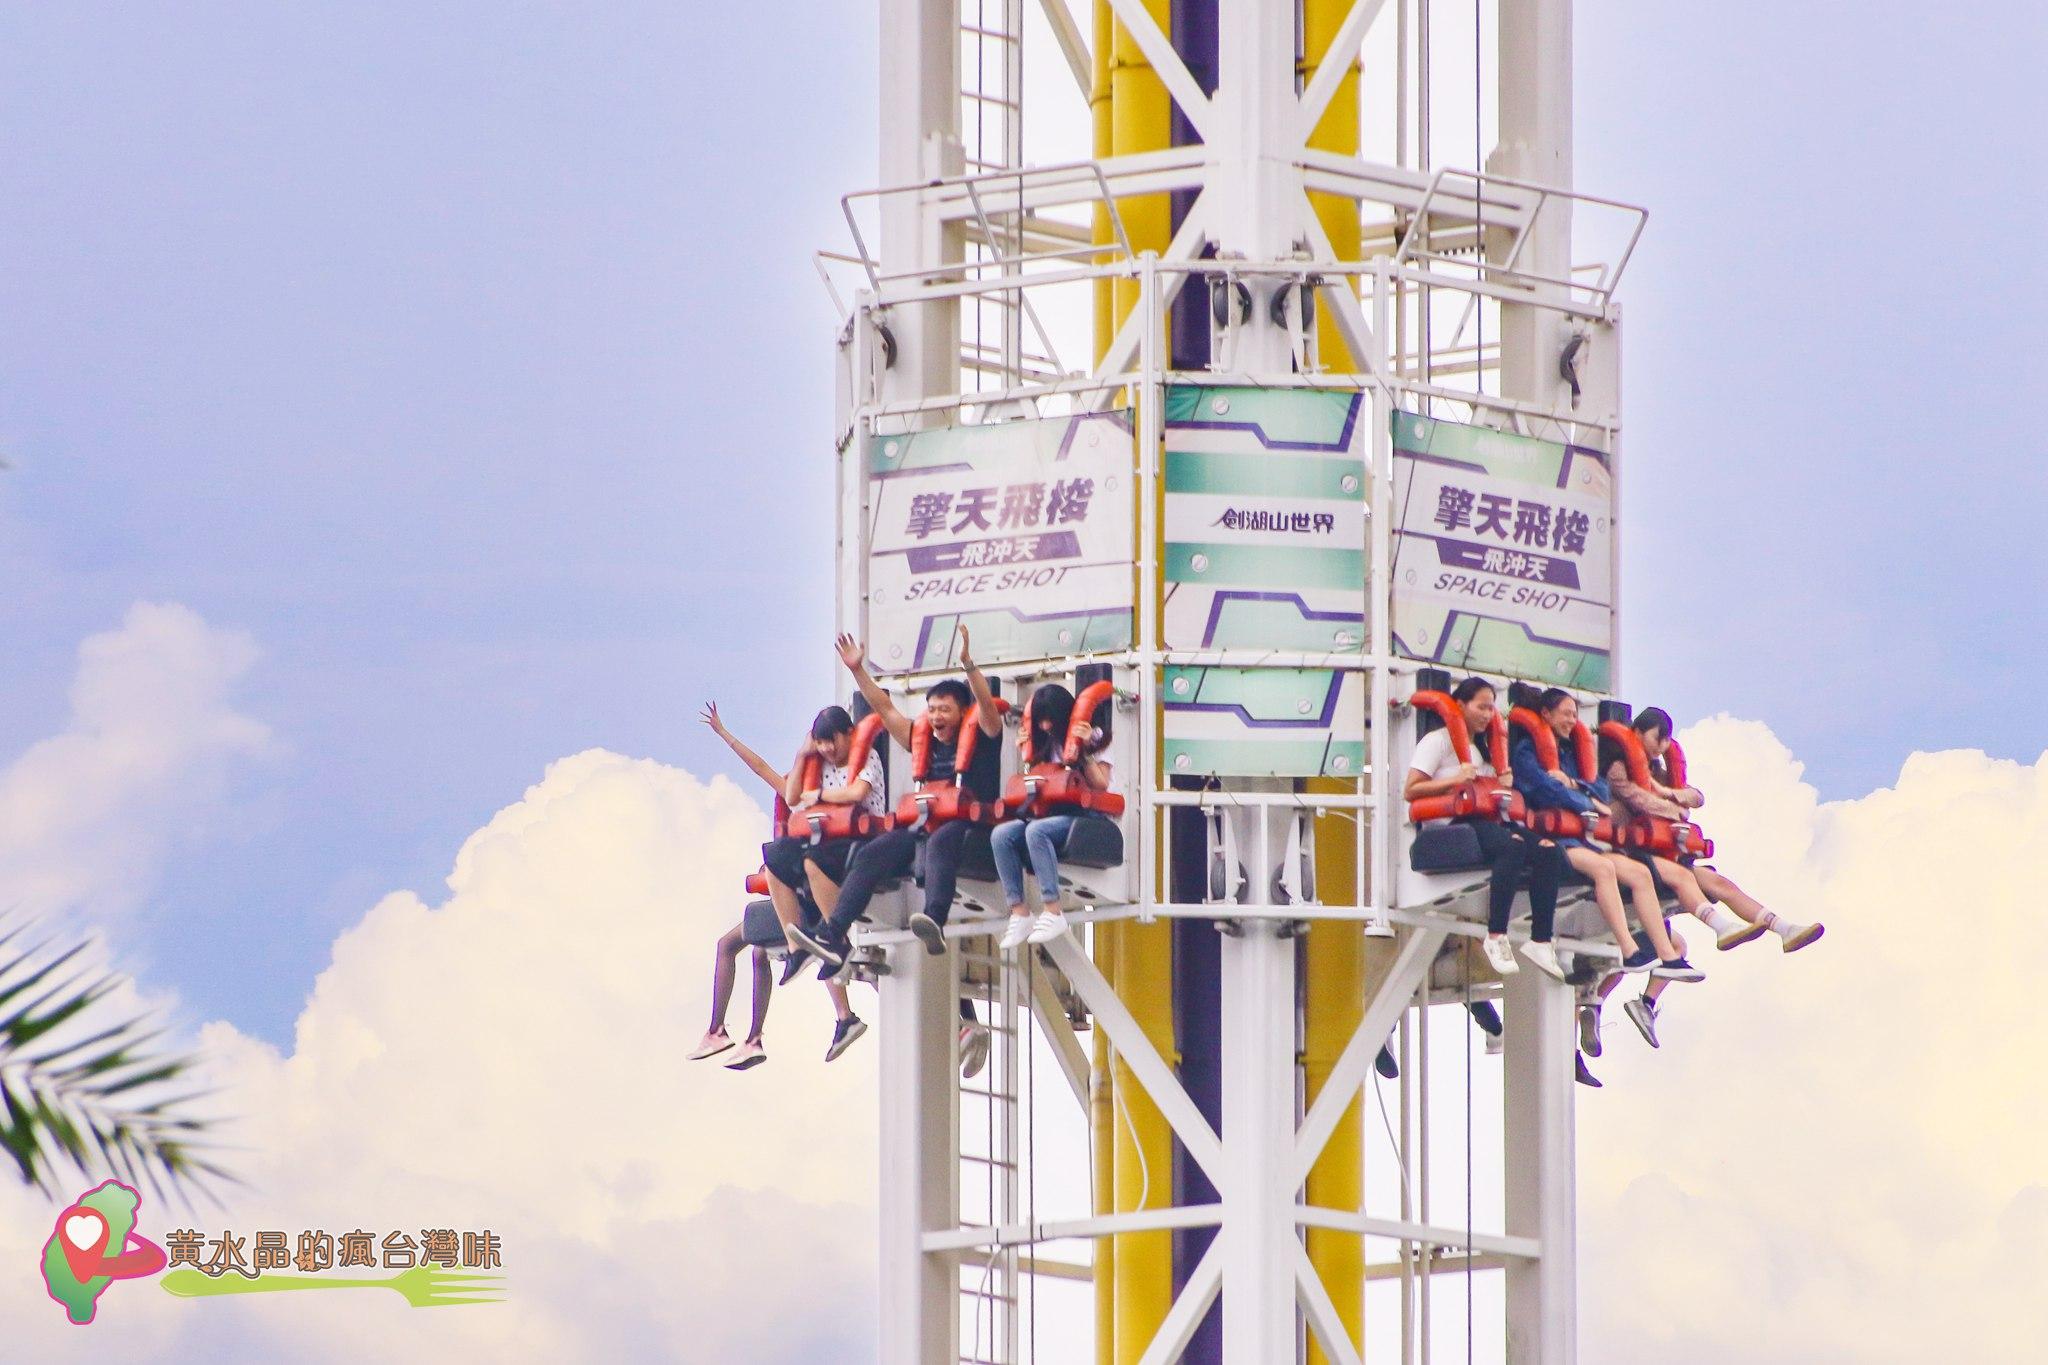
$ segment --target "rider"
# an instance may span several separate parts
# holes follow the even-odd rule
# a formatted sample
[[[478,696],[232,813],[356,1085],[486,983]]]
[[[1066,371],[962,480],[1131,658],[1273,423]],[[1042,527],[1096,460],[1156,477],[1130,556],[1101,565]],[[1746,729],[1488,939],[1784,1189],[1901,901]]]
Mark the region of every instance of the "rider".
[[[1683,981],[1702,981],[1705,976],[1685,959],[1668,934],[1649,868],[1623,855],[1595,848],[1580,836],[1556,836],[1569,866],[1592,883],[1596,900],[1620,948],[1623,972],[1651,971],[1653,975]],[[1595,774],[1576,778],[1559,769],[1547,769],[1538,754],[1535,737],[1518,727],[1513,737],[1512,764],[1515,784],[1533,808],[1568,811],[1588,820],[1609,813],[1607,784]],[[1576,699],[1561,688],[1544,690],[1535,707],[1538,722],[1555,736],[1559,749],[1574,739],[1579,726]],[[1620,893],[1625,886],[1633,901],[1650,946],[1639,951],[1630,932]]]
[[[1821,937],[1825,926],[1792,923],[1768,911],[1724,875],[1681,854],[1679,858],[1639,847],[1631,855],[1651,868],[1659,880],[1671,888],[1683,909],[1699,918],[1716,933],[1719,950],[1728,951],[1773,930],[1781,934],[1785,952],[1796,951]],[[1690,823],[1690,812],[1705,802],[1699,791],[1674,777],[1671,767],[1672,721],[1663,709],[1651,707],[1637,716],[1631,725],[1647,763],[1649,782],[1636,781],[1624,746],[1604,739],[1602,762],[1624,830],[1629,823],[1659,821]],[[1653,980],[1642,995],[1624,1005],[1628,1017],[1651,1047],[1659,1046],[1656,1029],[1662,982]],[[1610,982],[1601,993],[1601,1000],[1613,988]]]
[[[762,1038],[773,982],[767,951],[757,947],[753,950],[752,1011],[748,1035],[736,1048],[726,1031],[725,1017],[735,982],[738,955],[745,948],[744,919],[718,939],[715,951],[710,1027],[688,1060],[700,1060],[729,1051],[733,1054],[722,1063],[727,1069],[746,1070],[767,1060]],[[766,761],[725,727],[714,701],[706,705],[700,719],[776,794],[776,829],[779,835],[788,811],[781,795],[786,775],[777,773]],[[845,989],[834,982],[828,988],[838,1021],[825,1060],[833,1061],[866,1031],[867,1025],[852,1013]]]
[[[1721,935],[1720,945],[1725,951],[1769,932],[1780,935],[1783,953],[1795,952],[1824,936],[1823,923],[1801,924],[1770,911],[1715,868],[1694,862],[1690,869],[1708,903],[1709,914],[1701,917]],[[1633,725],[1642,742],[1659,795],[1681,809],[1682,814],[1665,818],[1684,819],[1704,803],[1704,795],[1684,781],[1682,751],[1675,742],[1671,717],[1661,708],[1649,707],[1635,718]]]
[[[1475,817],[1463,820],[1475,833],[1491,869],[1488,928],[1483,950],[1495,970],[1504,976],[1519,969],[1506,933],[1513,903],[1525,869],[1528,875],[1532,915],[1531,939],[1521,951],[1537,968],[1562,981],[1564,974],[1552,944],[1555,908],[1565,857],[1552,839],[1540,838],[1522,826],[1501,820]],[[1495,688],[1476,675],[1462,680],[1449,695],[1462,709],[1472,762],[1460,760],[1449,725],[1433,730],[1416,745],[1402,793],[1407,801],[1450,794],[1482,777],[1500,778],[1495,766],[1484,757],[1480,739],[1490,733],[1497,716]],[[1448,818],[1427,822],[1440,825],[1452,823]]]
[[[932,832],[898,827],[862,843],[851,860],[831,904],[818,902],[827,917],[814,935],[797,929],[792,938],[821,957],[835,976],[851,958],[849,929],[864,913],[877,885],[912,873],[920,844],[925,846],[924,908],[910,917],[908,926],[933,955],[945,952],[943,929],[954,899],[959,866],[968,838],[982,826],[970,820],[949,821]],[[931,739],[926,775],[930,783],[954,779],[956,754],[971,707],[983,741],[974,747],[963,785],[985,804],[1000,800],[1000,745],[987,742],[1000,736],[1002,723],[987,681],[971,658],[967,628],[959,629],[959,657],[967,682],[949,678],[934,683],[925,692]],[[865,669],[865,646],[848,634],[836,641],[838,653],[874,713],[880,716],[892,740],[909,747],[914,725]]]
[[[1009,900],[1009,919],[999,945],[1007,951],[1026,943],[1045,944],[1066,931],[1066,920],[1060,907],[1059,856],[1080,813],[1069,809],[1042,815],[1027,815],[998,826],[990,838],[998,874]],[[1061,684],[1049,683],[1036,689],[1027,707],[1030,729],[1022,741],[1025,768],[1065,763],[1064,756],[1075,705],[1074,695]],[[1090,791],[1108,791],[1112,766],[1084,751],[1071,765]],[[1035,920],[1029,912],[1024,887],[1026,853],[1038,885],[1042,908]]]
[[[878,819],[887,816],[881,755],[871,747],[859,771],[848,768],[854,752],[854,722],[845,708],[833,704],[818,712],[807,739],[783,785],[783,799],[797,815],[817,805],[860,806]],[[813,950],[814,942],[803,929],[796,888],[805,885],[820,913],[830,914],[832,895],[847,877],[850,861],[862,842],[851,838],[829,838],[814,844],[808,836],[785,834],[762,846],[771,897],[793,953]],[[818,788],[804,789],[805,778],[813,770],[813,756],[823,762]],[[842,1018],[840,1028],[853,1027]]]

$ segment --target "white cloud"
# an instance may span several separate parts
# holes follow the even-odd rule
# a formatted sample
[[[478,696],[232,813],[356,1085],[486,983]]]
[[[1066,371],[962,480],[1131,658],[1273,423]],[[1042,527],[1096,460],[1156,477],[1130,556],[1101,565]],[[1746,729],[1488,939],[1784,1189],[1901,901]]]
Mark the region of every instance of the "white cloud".
[[[1709,959],[1710,982],[1670,992],[1661,1052],[1651,1053],[1622,1027],[1599,1069],[1609,1088],[1580,1101],[1583,1331],[1587,1359],[1673,1362],[2008,1361],[2040,1359],[2048,1309],[2037,1288],[2048,1265],[2048,1183],[2039,1155],[2048,1099],[2034,1079],[2048,1042],[2033,971],[2043,914],[2035,862],[2048,840],[2048,760],[2025,766],[1969,751],[1911,755],[1894,786],[1853,801],[1819,805],[1792,757],[1763,726],[1717,717],[1692,731],[1687,753],[1712,801],[1701,815],[1720,845],[1720,865],[1773,907],[1830,926],[1821,944],[1786,958],[1772,939]]]
[[[0,1316],[25,1358],[391,1359],[450,1353],[509,1360],[839,1361],[869,1359],[873,1340],[873,1046],[821,1064],[829,1011],[814,985],[779,993],[768,1031],[773,1063],[743,1076],[680,1059],[704,1024],[710,940],[732,920],[764,818],[746,791],[651,763],[594,751],[566,759],[462,847],[440,904],[392,894],[337,940],[285,1054],[217,1022],[202,1034],[239,1111],[245,1189],[225,1214],[172,1218],[146,1204],[145,1228],[494,1229],[504,1240],[509,1301],[462,1313],[414,1313],[394,1296],[280,1295],[196,1303],[117,1285],[89,1334],[66,1327],[30,1276],[0,1277]],[[1772,905],[1828,919],[1828,939],[1790,959],[1766,942],[1711,959],[1711,981],[1670,995],[1661,1053],[1617,1027],[1600,1068],[1609,1088],[1580,1098],[1583,1346],[1587,1361],[1996,1361],[2034,1358],[2048,1315],[2033,1287],[2048,1268],[2048,1185],[2036,1155],[2048,1102],[2031,1080],[2047,1039],[2027,977],[2040,909],[2029,873],[2048,832],[2048,763],[2019,765],[1965,752],[1912,756],[1894,787],[1848,803],[1818,804],[1792,758],[1763,726],[1717,718],[1687,736],[1724,866]],[[0,1189],[0,1264],[30,1265],[50,1210],[11,1185]]]
[[[183,605],[141,603],[131,608],[119,627],[82,643],[66,730],[33,746],[0,772],[0,905],[43,911],[119,912],[136,904],[151,883],[168,847],[204,820],[217,802],[235,763],[263,752],[270,741],[266,727],[234,710],[229,693],[258,655],[247,635],[213,627]]]
[[[502,1237],[510,1291],[503,1305],[461,1312],[413,1312],[395,1296],[271,1295],[232,1301],[178,1301],[155,1290],[114,1286],[91,1333],[94,1353],[166,1355],[168,1342],[211,1359],[414,1359],[449,1350],[503,1360],[857,1361],[872,1351],[874,1117],[869,1049],[822,1066],[831,1013],[815,983],[779,992],[769,1024],[770,1065],[742,1074],[682,1058],[705,1024],[711,940],[734,920],[766,816],[724,778],[706,782],[657,764],[594,751],[566,759],[462,847],[441,905],[391,894],[340,938],[303,1011],[289,1056],[214,1022],[201,1035],[243,1118],[233,1135],[250,1188],[231,1197],[229,1212],[168,1223],[216,1231],[490,1229]],[[76,1340],[33,1283],[0,1286],[0,1310],[21,1350],[46,1360]],[[11,1193],[0,1263],[30,1265],[48,1213]],[[733,1017],[746,1018],[743,981]]]

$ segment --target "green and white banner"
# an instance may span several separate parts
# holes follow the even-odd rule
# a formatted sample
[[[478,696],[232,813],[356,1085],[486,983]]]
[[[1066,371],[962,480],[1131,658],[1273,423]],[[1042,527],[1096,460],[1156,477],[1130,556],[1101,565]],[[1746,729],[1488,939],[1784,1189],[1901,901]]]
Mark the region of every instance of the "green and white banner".
[[[1366,764],[1365,714],[1368,696],[1363,672],[1324,669],[1168,667],[1163,676],[1164,733],[1161,752],[1167,773],[1178,776],[1359,777]]]
[[[1614,489],[1607,456],[1595,450],[1397,412],[1392,417],[1395,525],[1392,635],[1397,653],[1463,670],[1599,691],[1608,688],[1613,640],[1613,581]]]
[[[1168,389],[1165,413],[1162,637],[1166,649],[1356,653],[1365,646],[1368,403],[1360,392],[1181,386]],[[1162,757],[1169,774],[1234,776],[1357,776],[1363,768],[1365,695],[1361,673],[1327,669],[1171,667],[1164,676]]]
[[[865,442],[866,635],[871,663],[886,673],[941,669],[952,663],[958,623],[969,625],[976,660],[989,664],[1127,649],[1132,641],[1134,436],[1128,411],[945,428],[891,436],[870,435]]]
[[[1168,389],[1164,430],[1164,645],[1171,649],[1272,649],[1306,652],[1355,652],[1365,647],[1367,400],[1358,392],[1180,386]]]

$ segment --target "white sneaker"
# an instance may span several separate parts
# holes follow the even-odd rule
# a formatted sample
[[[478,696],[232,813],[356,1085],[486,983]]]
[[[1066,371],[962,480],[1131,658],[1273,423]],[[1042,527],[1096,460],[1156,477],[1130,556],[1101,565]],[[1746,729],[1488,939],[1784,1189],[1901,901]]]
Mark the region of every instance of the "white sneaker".
[[[1515,959],[1513,947],[1505,935],[1488,934],[1483,942],[1484,954],[1499,976],[1515,974],[1520,968]]]
[[[705,1059],[731,1049],[734,1045],[729,1036],[722,1029],[706,1033],[695,1050],[689,1054],[687,1059],[692,1061]]]
[[[1549,942],[1530,941],[1521,947],[1521,954],[1530,964],[1555,979],[1564,981],[1566,974],[1556,956],[1554,945]]]
[[[1019,915],[1014,914],[1009,917],[999,945],[1002,950],[1010,951],[1022,946],[1031,932],[1034,922],[1029,914]]]
[[[1068,931],[1064,913],[1057,909],[1048,909],[1040,912],[1034,919],[1025,940],[1029,944],[1038,945],[1048,943]]]
[[[746,1041],[737,1046],[733,1051],[730,1059],[723,1063],[726,1069],[738,1071],[749,1069],[766,1061],[765,1049],[759,1041]]]
[[[988,1060],[991,1042],[991,1034],[987,1026],[978,1022],[963,1023],[959,1035],[960,1070],[963,1078],[972,1078],[981,1072]]]
[[[1782,951],[1786,953],[1796,952],[1821,938],[1825,931],[1823,923],[1816,923],[1793,927],[1783,936]]]

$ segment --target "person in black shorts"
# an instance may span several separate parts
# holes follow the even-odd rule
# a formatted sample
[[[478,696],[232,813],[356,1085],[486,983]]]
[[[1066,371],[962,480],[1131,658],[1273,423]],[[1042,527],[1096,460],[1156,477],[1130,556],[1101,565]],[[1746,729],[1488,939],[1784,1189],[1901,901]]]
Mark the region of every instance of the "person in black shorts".
[[[818,955],[828,968],[827,978],[843,970],[850,957],[849,932],[881,883],[911,875],[920,844],[925,845],[924,908],[910,917],[909,927],[933,954],[945,952],[943,928],[953,903],[961,857],[970,836],[988,837],[986,827],[965,820],[950,822],[928,834],[921,830],[895,829],[867,841],[854,852],[832,904],[818,900],[826,918],[814,935],[796,928],[791,937]],[[959,657],[967,680],[943,679],[926,690],[926,712],[932,722],[927,780],[941,783],[955,776],[955,757],[969,710],[974,707],[982,736],[974,751],[963,785],[986,803],[1000,798],[1001,754],[997,743],[1003,725],[987,681],[969,656],[967,630],[960,629]],[[864,645],[847,634],[837,638],[837,650],[866,700],[896,742],[909,747],[914,726],[866,670]]]
[[[858,771],[852,769],[854,721],[845,708],[835,705],[820,710],[784,784],[784,798],[794,814],[816,805],[860,805],[879,818],[886,815],[886,794],[881,755],[871,748]],[[762,861],[768,875],[770,895],[793,953],[814,952],[815,940],[803,930],[797,887],[807,887],[821,913],[827,912],[862,840],[843,838],[812,843],[808,837],[784,834],[762,846]],[[841,1018],[828,1060],[853,1039],[840,1037],[839,1029],[858,1030],[860,1026],[848,1016]],[[804,789],[804,777],[814,754],[822,771],[816,788]],[[817,954],[828,969],[840,965],[824,955]]]

